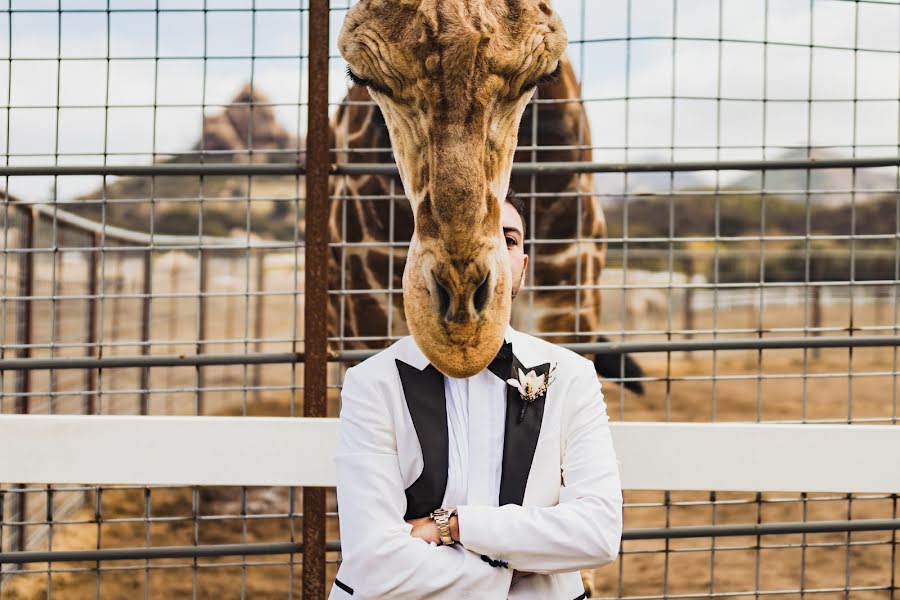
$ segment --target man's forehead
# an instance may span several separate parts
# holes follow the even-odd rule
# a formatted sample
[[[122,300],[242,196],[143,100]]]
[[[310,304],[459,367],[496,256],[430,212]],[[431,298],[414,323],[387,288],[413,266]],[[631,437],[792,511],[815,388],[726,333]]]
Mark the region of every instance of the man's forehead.
[[[523,224],[519,213],[513,205],[508,202],[504,202],[501,214],[501,224],[504,229],[510,228],[522,232],[523,230]]]

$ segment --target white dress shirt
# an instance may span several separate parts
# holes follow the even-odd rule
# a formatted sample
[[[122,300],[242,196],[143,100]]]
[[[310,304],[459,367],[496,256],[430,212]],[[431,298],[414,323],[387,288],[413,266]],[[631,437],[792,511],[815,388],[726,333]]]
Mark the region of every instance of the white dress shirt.
[[[443,376],[447,406],[449,443],[448,462],[448,479],[442,506],[448,508],[466,504],[498,506],[502,465],[506,407],[506,382],[487,369],[475,375],[464,379]],[[503,342],[510,340],[508,329]]]
[[[464,380],[445,376],[444,381],[447,404],[449,444],[448,461],[448,480],[442,506],[453,507],[464,504],[495,506],[499,505],[499,494],[504,438],[505,404],[505,383],[489,371],[485,371]]]

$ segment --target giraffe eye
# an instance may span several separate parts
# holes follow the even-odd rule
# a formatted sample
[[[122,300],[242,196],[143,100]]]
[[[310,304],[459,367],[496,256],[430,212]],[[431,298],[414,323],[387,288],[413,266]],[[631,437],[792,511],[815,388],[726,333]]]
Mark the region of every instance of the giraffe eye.
[[[348,66],[346,70],[347,75],[350,81],[355,85],[363,87],[369,87],[371,81],[363,78],[355,74],[349,66]]]
[[[558,80],[561,75],[561,63],[557,62],[556,68],[550,73],[544,75],[538,80],[537,85],[544,85],[552,82]]]
[[[349,79],[354,85],[367,88],[370,91],[378,92],[388,96],[393,96],[391,90],[384,86],[379,84],[373,80],[364,78],[354,73],[348,65],[346,72]]]
[[[536,80],[528,83],[524,85],[522,91],[523,93],[529,91],[534,88],[545,85],[557,80],[561,75],[561,64],[559,61],[556,67],[553,71],[542,76]]]

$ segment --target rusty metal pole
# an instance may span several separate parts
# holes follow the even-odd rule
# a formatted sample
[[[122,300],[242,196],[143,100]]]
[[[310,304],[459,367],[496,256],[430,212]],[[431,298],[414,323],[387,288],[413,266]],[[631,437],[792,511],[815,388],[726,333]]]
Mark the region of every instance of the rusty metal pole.
[[[17,333],[17,358],[30,358],[32,338],[32,298],[34,294],[34,260],[35,224],[38,216],[35,208],[22,210],[24,232],[19,263]],[[11,489],[19,493],[12,496],[16,500],[13,520],[19,524],[13,529],[16,533],[14,549],[18,551],[26,551],[26,530],[27,504],[24,484],[14,484]],[[16,390],[15,413],[26,415],[29,411],[29,398],[31,379],[30,370],[16,370]]]
[[[167,338],[169,341],[166,352],[172,354],[175,350],[175,346],[172,342],[175,338],[176,332],[178,329],[180,314],[178,310],[178,300],[176,295],[180,290],[181,267],[177,252],[169,253],[173,260],[171,261],[169,290],[170,296],[168,304],[168,313],[166,320],[168,323],[168,329]],[[173,379],[172,369],[165,369],[165,387],[171,387],[173,384]],[[165,414],[174,414],[171,409],[172,395],[166,393],[166,401]]]
[[[55,249],[53,254],[54,268],[51,284],[51,295],[56,298],[51,301],[51,305],[52,340],[58,340],[62,338],[62,320],[61,315],[65,307],[57,299],[65,296],[64,284],[65,278],[63,255],[59,248],[65,248],[66,244],[65,227],[57,230],[57,240],[55,240]],[[59,382],[58,369],[49,369],[49,378],[48,410],[51,414],[55,412],[53,393],[59,389]],[[55,357],[56,349],[51,345],[50,355]]]
[[[207,335],[206,320],[208,301],[207,303],[209,259],[208,254],[200,250],[199,263],[199,267],[200,271],[198,311],[198,338],[196,348],[197,355],[202,355],[205,351],[206,345],[205,341]],[[197,378],[197,390],[195,414],[198,416],[204,414],[204,399],[205,373],[201,366],[196,366]]]
[[[686,282],[686,286],[684,289],[683,324],[685,331],[693,331],[695,326],[694,321],[693,301],[694,291],[692,285],[694,277],[694,258],[688,253],[684,259],[684,270]],[[693,339],[693,333],[686,333],[684,339]],[[689,351],[684,353],[686,358],[690,358],[693,354]]]
[[[822,287],[820,284],[823,278],[824,270],[820,261],[813,258],[811,260],[811,278],[814,282],[812,286],[812,326],[814,329],[813,336],[817,336],[821,335],[820,329],[823,324],[822,295]],[[821,348],[812,348],[812,355],[813,359],[819,359],[821,355]]]
[[[17,358],[30,358],[31,352],[30,345],[32,341],[32,300],[34,285],[34,239],[36,215],[36,210],[22,210],[24,233],[21,247],[24,251],[20,254],[18,288],[17,342],[18,346],[17,353]],[[16,393],[15,412],[19,414],[27,414],[29,410],[29,400],[28,395],[31,383],[30,370],[17,370],[16,375]]]
[[[309,7],[308,114],[306,137],[306,205],[304,301],[304,401],[303,416],[308,417],[326,417],[327,369],[327,313],[324,309],[327,303],[327,274],[329,178],[330,165],[328,128],[329,24],[329,0],[311,0]],[[325,598],[325,488],[305,487],[303,491],[303,545],[302,596],[304,600]]]
[[[257,293],[255,300],[254,343],[254,352],[262,352],[262,337],[264,333],[265,297],[265,257],[264,250],[260,249],[257,254],[256,261],[256,271],[255,290]],[[262,365],[258,364],[253,366],[252,384],[254,391],[254,400],[259,401],[262,395],[260,389],[262,381]]]
[[[143,269],[141,333],[142,344],[140,353],[145,356],[149,354],[149,349],[151,310],[152,272],[152,255],[150,249],[143,253]],[[149,415],[149,405],[150,370],[148,366],[141,369],[139,388],[140,392],[140,415]]]
[[[5,511],[5,491],[0,487],[0,523],[4,523],[8,522]],[[0,553],[4,552],[4,538],[3,534],[4,528],[0,526]],[[4,565],[0,565],[0,590],[2,590],[3,569]],[[19,564],[11,568],[20,569]]]
[[[88,267],[88,287],[87,292],[89,297],[87,301],[86,312],[86,343],[85,356],[94,356],[98,354],[94,346],[96,342],[97,316],[98,258],[100,242],[100,234],[96,231],[92,236],[92,249],[89,254]],[[83,414],[95,414],[96,410],[97,373],[95,369],[90,368],[85,370],[85,393]]]

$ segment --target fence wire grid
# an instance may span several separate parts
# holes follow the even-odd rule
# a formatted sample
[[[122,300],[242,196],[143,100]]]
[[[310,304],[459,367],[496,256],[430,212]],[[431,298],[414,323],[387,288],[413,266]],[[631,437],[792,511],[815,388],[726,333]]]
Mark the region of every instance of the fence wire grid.
[[[331,120],[372,103],[352,98],[335,41],[349,3],[258,0],[0,1],[0,172],[4,192],[0,318],[0,414],[306,415],[303,358],[326,349],[305,336],[308,313],[331,316],[326,416],[337,416],[343,368],[403,335],[399,280],[409,235],[409,212],[385,137],[351,141],[335,129],[326,223],[307,210],[307,175],[319,168],[307,143],[330,139],[313,114],[315,101],[326,101]],[[539,91],[522,120],[513,186],[528,205],[526,250],[533,259],[514,314],[514,325],[590,355],[615,357],[603,389],[613,420],[897,424],[900,259],[900,3],[878,0],[555,0],[569,35],[568,55],[581,95],[564,99]],[[302,568],[322,559],[329,588],[340,559],[334,490],[326,492],[325,549],[303,540],[305,491],[298,488],[23,485],[5,481],[0,486],[0,554],[47,550],[43,562],[0,562],[0,597],[291,597],[303,595]],[[634,599],[748,597],[895,598],[899,573],[896,531],[817,531],[803,523],[825,520],[898,519],[896,494],[680,492],[625,493],[626,537],[616,564],[583,574],[593,597]],[[321,264],[306,266],[306,241],[328,236],[328,302],[305,304],[305,273],[324,273]],[[799,523],[790,533],[717,535],[716,526]],[[682,539],[665,534],[680,526],[709,526],[708,536]],[[364,233],[356,218],[365,211],[381,216],[382,228]],[[554,266],[552,256],[569,248],[580,258],[567,267]],[[575,219],[554,229],[551,208],[564,206]],[[599,206],[607,227],[601,236],[585,224]],[[329,42],[326,70],[316,56],[315,34]],[[602,270],[587,268],[598,252],[605,252]],[[631,369],[615,350],[625,349],[640,369]],[[575,111],[576,119],[554,120],[560,110]],[[380,283],[359,284],[363,270]],[[53,552],[85,551],[75,559]]]

